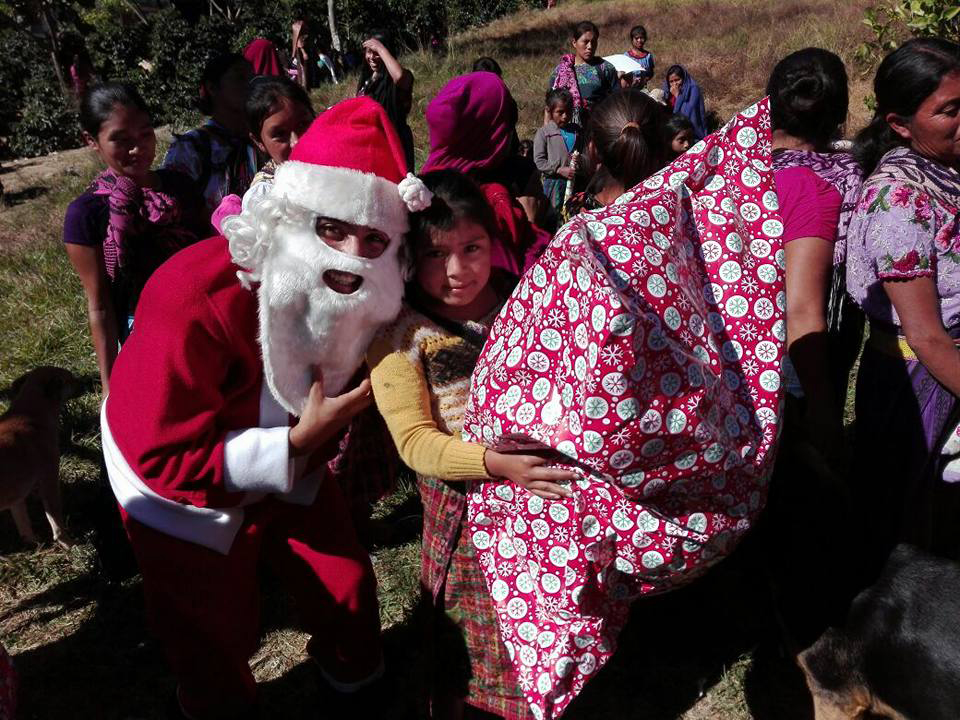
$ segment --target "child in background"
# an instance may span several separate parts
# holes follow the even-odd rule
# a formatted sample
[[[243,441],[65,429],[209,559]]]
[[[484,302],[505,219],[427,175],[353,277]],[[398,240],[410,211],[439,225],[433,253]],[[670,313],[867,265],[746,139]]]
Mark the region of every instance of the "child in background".
[[[84,139],[107,167],[66,210],[63,239],[68,257],[81,282],[86,296],[90,329],[105,395],[108,391],[110,373],[119,345],[130,332],[137,299],[150,274],[175,251],[194,242],[206,224],[190,178],[171,169],[151,170],[156,144],[153,123],[144,100],[132,86],[120,83],[105,83],[91,87],[81,100],[80,119]]]
[[[205,66],[197,108],[210,117],[203,126],[177,136],[168,151],[163,163],[164,168],[176,170],[191,176],[205,200],[209,215],[217,208],[224,197],[231,193],[240,196],[247,190],[257,170],[256,150],[250,142],[245,113],[248,86],[253,73],[252,66],[241,54],[225,54],[214,58]]]
[[[667,147],[669,157],[674,158],[684,153],[696,142],[694,126],[686,116],[674,114],[667,119],[664,128],[664,141]]]
[[[261,154],[269,158],[268,162],[257,172],[242,200],[239,194],[226,195],[213,214],[211,222],[218,233],[225,217],[239,214],[252,198],[268,191],[272,184],[277,167],[287,159],[300,137],[309,127],[316,115],[309,98],[301,86],[288,78],[265,76],[252,80],[245,108],[250,140]]]
[[[631,47],[625,54],[642,66],[642,69],[631,74],[634,76],[632,86],[644,87],[654,74],[655,60],[653,53],[644,48],[648,38],[647,31],[643,25],[635,25],[630,32]]]
[[[567,89],[553,89],[546,94],[545,106],[549,120],[537,131],[534,141],[534,162],[543,175],[544,192],[555,215],[559,215],[562,211],[568,182],[575,182],[576,169],[571,166],[571,153],[583,151],[580,127],[570,122],[572,115],[572,97]]]
[[[471,480],[501,477],[547,499],[570,495],[559,483],[574,480],[571,472],[546,467],[544,458],[528,455],[505,454],[459,439],[473,369],[492,322],[512,287],[507,274],[491,269],[491,237],[495,220],[481,190],[468,177],[454,170],[440,170],[421,177],[434,196],[430,208],[410,216],[414,278],[406,290],[407,303],[397,320],[375,339],[368,354],[374,396],[405,463],[416,472],[424,513],[421,583],[431,607],[434,671],[431,702],[433,718],[461,718],[466,705],[507,718],[528,718],[529,710],[509,665],[508,655],[498,633],[496,614],[468,535],[460,531],[466,515],[466,496]]]

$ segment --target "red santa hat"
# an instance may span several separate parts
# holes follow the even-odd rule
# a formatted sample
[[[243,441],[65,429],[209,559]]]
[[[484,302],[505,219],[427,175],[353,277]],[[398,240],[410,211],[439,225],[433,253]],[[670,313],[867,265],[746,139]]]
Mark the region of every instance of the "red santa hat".
[[[399,137],[381,105],[367,96],[342,101],[322,113],[298,142],[289,159],[280,166],[275,175],[273,193],[322,216],[375,228],[398,240],[409,228],[407,213],[428,207],[432,196],[420,180],[406,172],[405,154]]]

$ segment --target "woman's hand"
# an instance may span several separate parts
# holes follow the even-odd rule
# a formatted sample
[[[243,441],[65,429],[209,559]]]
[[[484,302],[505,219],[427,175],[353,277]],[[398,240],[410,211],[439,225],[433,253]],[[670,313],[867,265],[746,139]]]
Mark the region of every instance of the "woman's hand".
[[[533,494],[545,499],[556,500],[572,496],[572,491],[556,483],[575,481],[576,475],[573,471],[544,467],[549,461],[541,456],[498,453],[489,449],[485,452],[484,461],[488,472],[491,476],[507,479]]]
[[[557,169],[557,174],[563,178],[569,180],[575,177],[575,168],[568,166],[563,166]]]
[[[350,422],[354,416],[371,404],[372,398],[370,379],[366,378],[354,389],[335,397],[325,397],[322,378],[319,369],[314,368],[314,378],[304,410],[299,420],[289,431],[290,455],[295,456],[307,455],[325,444]]]
[[[370,50],[383,58],[384,54],[389,54],[382,42],[375,38],[370,38],[362,43],[362,48]]]

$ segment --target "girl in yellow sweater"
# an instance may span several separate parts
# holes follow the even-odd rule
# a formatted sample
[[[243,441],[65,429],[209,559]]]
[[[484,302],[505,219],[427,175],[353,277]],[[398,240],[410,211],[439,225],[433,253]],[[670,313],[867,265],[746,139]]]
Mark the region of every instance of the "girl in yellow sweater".
[[[428,210],[411,214],[410,244],[415,275],[407,290],[407,303],[397,320],[380,334],[371,347],[368,360],[375,399],[404,462],[416,472],[424,509],[421,582],[432,608],[433,668],[431,714],[434,718],[469,717],[472,708],[511,719],[530,718],[528,706],[511,672],[507,654],[499,635],[495,610],[468,536],[460,531],[466,512],[466,495],[470,481],[503,478],[547,499],[570,495],[563,485],[575,479],[570,471],[545,467],[545,459],[530,455],[504,454],[459,439],[472,373],[490,326],[516,280],[490,270],[492,214],[481,190],[458,171],[443,170],[423,175],[422,179],[435,196]]]

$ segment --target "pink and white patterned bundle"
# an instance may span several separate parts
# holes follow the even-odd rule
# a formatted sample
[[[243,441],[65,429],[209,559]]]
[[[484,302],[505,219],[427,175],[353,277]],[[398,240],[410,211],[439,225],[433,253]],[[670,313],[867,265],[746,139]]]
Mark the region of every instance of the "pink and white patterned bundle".
[[[728,554],[764,506],[780,419],[780,371],[785,339],[782,231],[772,170],[769,109],[766,99],[746,110],[667,167],[601,211],[580,214],[560,230],[537,264],[528,271],[498,317],[474,373],[464,428],[465,438],[493,446],[533,444],[556,450],[559,462],[582,471],[571,499],[544,501],[506,482],[475,483],[469,496],[468,528],[498,614],[501,631],[519,682],[538,720],[557,717],[611,655],[633,599],[687,582]]]

